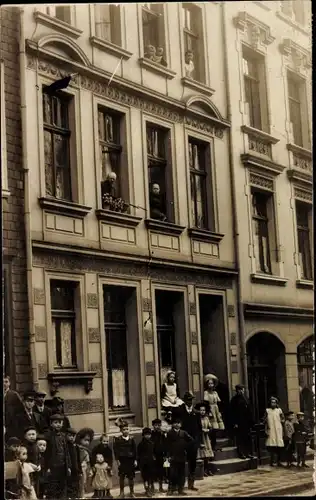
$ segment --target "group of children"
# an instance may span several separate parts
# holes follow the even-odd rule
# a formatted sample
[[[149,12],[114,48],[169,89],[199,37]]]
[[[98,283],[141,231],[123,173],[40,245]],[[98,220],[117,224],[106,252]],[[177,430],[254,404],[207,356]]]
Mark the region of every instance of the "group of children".
[[[295,414],[292,410],[285,414],[284,431],[284,442],[285,456],[287,463],[287,467],[293,466],[295,459],[294,454],[296,451],[296,459],[297,467],[309,468],[306,462],[306,454],[307,444],[311,437],[311,435],[304,421],[305,415],[301,412],[297,413],[297,420],[295,423]]]

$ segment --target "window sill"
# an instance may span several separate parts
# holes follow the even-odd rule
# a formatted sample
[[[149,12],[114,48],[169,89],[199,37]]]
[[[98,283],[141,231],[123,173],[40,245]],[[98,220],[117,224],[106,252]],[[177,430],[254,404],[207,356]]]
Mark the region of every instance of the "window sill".
[[[258,273],[255,273],[251,274],[251,281],[254,283],[265,284],[269,285],[282,286],[286,286],[288,279],[277,276],[262,274]]]
[[[275,175],[279,175],[284,171],[285,167],[271,160],[266,159],[261,157],[254,154],[246,153],[248,154],[241,154],[241,160],[244,165],[244,167],[249,168],[254,168],[263,170],[264,173]]]
[[[216,91],[205,84],[195,80],[187,77],[182,77],[181,81],[184,87],[188,87],[192,89],[200,92],[208,96],[212,96],[215,92]]]
[[[65,371],[59,372],[52,372],[48,373],[47,378],[50,384],[50,392],[53,397],[59,390],[59,385],[71,385],[76,384],[83,385],[85,389],[86,394],[90,393],[93,389],[93,379],[97,372],[93,371]]]
[[[300,279],[296,281],[296,287],[302,289],[314,289],[314,282],[312,280]]]
[[[54,198],[49,198],[43,197],[39,199],[39,203],[41,208],[55,214],[61,215],[72,216],[83,218],[91,211],[91,207],[89,207],[66,201],[58,200]]]
[[[198,240],[213,243],[218,243],[223,239],[224,235],[224,234],[217,233],[206,230],[195,228],[188,228],[188,233],[190,237]]]
[[[280,11],[279,11],[275,13],[277,14],[276,15],[290,26],[309,36],[310,36],[310,34],[307,28],[303,27],[305,26],[301,24],[296,21],[295,21],[290,17]]]
[[[169,222],[165,221],[161,221],[153,219],[145,219],[145,222],[147,229],[153,230],[161,233],[173,235],[180,235],[184,231],[185,227]]]
[[[174,78],[176,76],[176,72],[173,71],[164,66],[149,60],[145,58],[139,58],[139,63],[141,67],[156,73],[160,75],[165,77],[170,80]]]
[[[280,140],[276,138],[270,134],[261,130],[251,127],[252,126],[242,125],[241,128],[242,132],[261,140],[267,143],[268,144],[277,144]]]
[[[91,45],[120,58],[122,57],[124,60],[128,60],[133,55],[132,53],[117,45],[112,43],[107,40],[95,36],[91,36],[93,37],[90,37],[90,41]]]
[[[68,23],[38,11],[34,13],[35,20],[49,27],[56,28],[57,30],[62,32],[77,39],[82,35],[83,31],[73,26]]]
[[[104,221],[117,224],[123,226],[133,227],[137,227],[140,222],[143,218],[124,213],[111,211],[111,210],[98,209],[95,212],[98,219]]]

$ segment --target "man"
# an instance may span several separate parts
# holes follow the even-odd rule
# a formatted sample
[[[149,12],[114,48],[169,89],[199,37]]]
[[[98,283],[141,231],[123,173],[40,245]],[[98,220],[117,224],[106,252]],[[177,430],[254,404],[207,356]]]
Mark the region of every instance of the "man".
[[[172,495],[176,493],[176,489],[181,496],[187,495],[184,491],[185,477],[185,465],[188,447],[189,447],[193,440],[189,434],[181,429],[181,419],[175,416],[174,415],[172,423],[172,429],[167,433],[166,446],[167,455],[170,461],[170,473],[168,494]]]
[[[192,442],[189,445],[187,450],[188,472],[188,489],[194,491],[199,491],[194,485],[197,455],[198,449],[202,441],[202,433],[201,420],[193,408],[193,403],[194,395],[190,392],[186,392],[183,398],[184,404],[179,407],[177,414],[182,423],[182,429],[192,438]]]
[[[15,416],[15,436],[21,439],[25,438],[24,437],[24,430],[28,427],[32,426],[36,429],[37,433],[41,433],[41,430],[43,425],[41,416],[37,413],[34,412],[35,399],[36,393],[35,391],[28,391],[24,393],[22,403],[23,401],[23,406],[21,411]]]
[[[248,458],[252,458],[251,451],[251,438],[250,433],[251,429],[254,424],[251,408],[249,403],[245,395],[245,388],[242,384],[235,385],[236,395],[232,397],[230,404],[230,417],[234,433],[236,437],[236,444],[239,457],[243,459]]]
[[[60,397],[55,397],[51,400],[52,412],[63,416],[63,419],[62,432],[66,432],[71,427],[69,419],[64,413],[64,399]]]
[[[21,399],[18,393],[10,388],[11,384],[10,377],[6,375],[3,380],[4,398],[4,413],[5,425],[6,429],[5,436],[6,441],[10,438],[15,436],[15,423],[16,415],[23,411],[23,404]]]
[[[35,398],[34,413],[35,413],[39,414],[41,418],[41,422],[42,426],[41,433],[45,432],[50,426],[50,417],[52,413],[51,409],[46,406],[45,403],[45,399],[47,395],[45,391],[40,391],[36,393]]]

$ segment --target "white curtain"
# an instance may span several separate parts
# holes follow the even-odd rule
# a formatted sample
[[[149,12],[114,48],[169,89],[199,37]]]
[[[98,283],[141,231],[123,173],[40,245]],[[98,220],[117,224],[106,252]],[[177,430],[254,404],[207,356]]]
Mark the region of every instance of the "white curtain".
[[[116,370],[112,370],[112,379],[113,401],[113,406],[116,407],[126,406],[127,403],[126,398],[125,375],[125,370],[121,369],[114,369]]]

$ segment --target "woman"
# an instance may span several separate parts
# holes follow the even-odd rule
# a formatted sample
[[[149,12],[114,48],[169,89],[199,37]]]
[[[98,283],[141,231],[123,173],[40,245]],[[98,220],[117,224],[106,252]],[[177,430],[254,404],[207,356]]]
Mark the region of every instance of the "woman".
[[[166,412],[171,409],[173,410],[176,409],[184,403],[179,396],[179,390],[177,385],[175,381],[176,379],[176,372],[172,371],[167,372],[165,381],[161,389],[161,401],[162,407]]]
[[[270,454],[270,466],[274,466],[274,458],[276,455],[277,462],[277,466],[281,466],[281,453],[284,447],[283,434],[283,424],[285,420],[284,414],[278,405],[278,399],[275,397],[270,397],[270,406],[266,409],[264,417],[265,429],[267,438],[266,441],[266,446]]]
[[[215,375],[211,374],[207,374],[204,378],[204,401],[208,402],[210,407],[211,421],[212,425],[211,438],[211,444],[214,453],[216,451],[217,431],[220,430],[224,430],[225,428],[220,410],[218,405],[221,401],[218,394],[216,390],[215,390],[218,384],[218,379]]]

